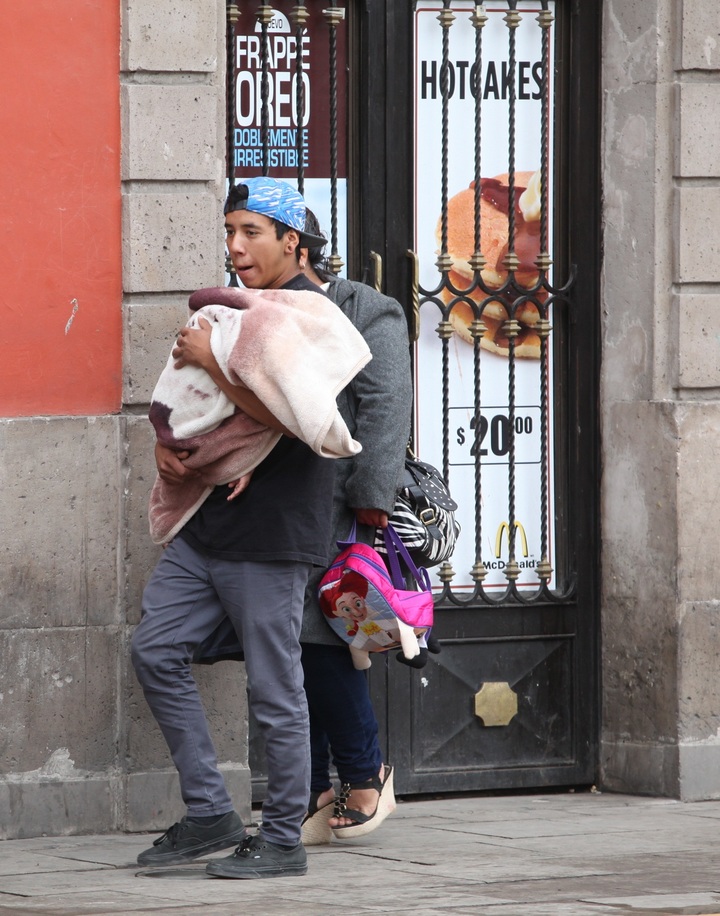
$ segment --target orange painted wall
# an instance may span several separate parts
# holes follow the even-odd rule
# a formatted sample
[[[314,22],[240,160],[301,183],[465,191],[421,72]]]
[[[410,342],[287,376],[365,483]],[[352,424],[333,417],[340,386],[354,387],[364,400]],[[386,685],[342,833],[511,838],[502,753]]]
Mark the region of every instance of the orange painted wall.
[[[35,0],[6,5],[0,20],[0,336],[0,416],[77,415],[118,412],[121,400],[122,319],[119,77],[120,3],[115,0]]]

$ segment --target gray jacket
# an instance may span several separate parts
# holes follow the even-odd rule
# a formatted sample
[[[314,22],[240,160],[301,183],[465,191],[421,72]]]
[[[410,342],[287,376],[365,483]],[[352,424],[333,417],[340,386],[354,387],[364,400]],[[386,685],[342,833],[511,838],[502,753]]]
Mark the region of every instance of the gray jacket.
[[[327,293],[365,338],[373,357],[368,364],[338,396],[338,407],[351,433],[362,445],[362,451],[352,458],[336,460],[331,556],[336,555],[335,542],[349,535],[354,517],[353,508],[379,508],[391,514],[403,468],[409,435],[412,404],[412,382],[406,317],[399,303],[364,284],[343,279],[332,280]],[[301,641],[309,643],[343,644],[331,629],[321,612],[317,600],[317,587],[324,570],[315,570],[311,575],[306,595]],[[358,525],[357,540],[372,544],[375,529]]]

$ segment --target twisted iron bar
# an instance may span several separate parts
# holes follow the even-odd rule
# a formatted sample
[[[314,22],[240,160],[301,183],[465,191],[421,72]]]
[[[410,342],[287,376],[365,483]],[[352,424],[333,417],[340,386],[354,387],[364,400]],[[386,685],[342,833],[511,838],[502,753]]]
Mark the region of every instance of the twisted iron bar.
[[[304,2],[298,2],[290,14],[292,20],[296,26],[296,57],[295,64],[296,86],[296,141],[297,163],[297,180],[299,193],[304,196],[304,149],[305,145],[303,132],[304,128],[305,100],[305,90],[303,78],[302,43],[305,27],[308,17],[308,12]]]
[[[443,9],[438,17],[442,30],[442,61],[440,73],[441,109],[441,149],[442,153],[441,166],[441,252],[437,265],[443,276],[443,281],[447,280],[447,273],[450,269],[451,263],[448,252],[448,158],[449,114],[449,30],[455,18],[450,9],[450,0],[443,0]]]
[[[482,37],[487,18],[482,7],[477,6],[470,18],[475,31],[475,55],[474,68],[471,72],[471,89],[474,100],[474,251],[471,261],[474,282],[478,282],[485,262],[481,249],[481,243],[482,113],[481,99],[482,95]],[[475,427],[474,458],[475,510],[474,514],[475,534],[475,561],[471,574],[476,584],[475,591],[481,586],[488,573],[482,559],[482,493],[481,432],[480,414],[482,397],[481,384],[480,341],[486,329],[481,318],[476,318],[472,324],[474,389],[473,406]],[[474,314],[477,308],[473,304]]]
[[[438,16],[442,31],[442,62],[440,74],[440,84],[442,104],[442,120],[441,207],[441,251],[438,266],[444,273],[444,280],[448,279],[447,274],[451,266],[451,261],[447,250],[448,244],[448,190],[449,176],[448,153],[449,121],[449,31],[455,19],[450,9],[450,0],[443,0],[443,9]],[[449,479],[449,351],[448,342],[453,333],[451,324],[445,317],[436,330],[442,341],[442,393],[443,415],[442,431],[443,453],[443,476],[447,483]]]
[[[271,6],[264,4],[258,9],[257,20],[261,26],[261,64],[262,68],[261,79],[261,132],[262,154],[262,176],[267,177],[269,173],[269,37],[268,28],[273,16],[273,10]]]
[[[228,0],[226,11],[227,19],[226,40],[226,68],[227,72],[226,87],[227,97],[226,120],[226,169],[229,189],[233,186],[235,174],[235,145],[234,141],[235,131],[236,103],[235,54],[235,32],[241,14],[236,2]],[[225,262],[225,272],[230,276],[229,285],[236,288],[239,284],[236,272],[229,255],[226,251]]]
[[[549,267],[548,215],[549,191],[548,183],[549,161],[549,81],[550,59],[550,28],[554,19],[548,8],[548,0],[542,0],[542,10],[537,19],[539,26],[542,30],[542,63],[541,96],[541,215],[540,241],[541,255],[546,255],[547,261],[539,265],[541,269],[546,271]]]
[[[237,24],[241,15],[235,0],[228,0],[226,11],[227,24],[226,33],[227,76],[226,83],[227,102],[226,113],[226,171],[231,187],[233,183],[235,163],[234,142],[236,103],[236,81],[234,77],[235,69],[234,63],[235,55],[235,33]]]
[[[337,56],[337,27],[344,17],[345,11],[341,8],[332,7],[322,11],[329,28],[329,77],[330,99],[330,159],[331,199],[331,253],[327,261],[329,269],[334,273],[338,275],[343,266],[343,262],[338,253],[338,207],[337,200],[338,154]]]
[[[541,558],[537,570],[542,585],[546,590],[552,571],[549,560],[548,544],[549,540],[548,498],[549,482],[549,458],[548,454],[549,438],[549,390],[548,337],[551,329],[547,318],[549,307],[546,303],[545,313],[541,312],[540,347],[541,449]],[[543,279],[550,266],[548,234],[548,220],[549,112],[550,27],[554,18],[548,8],[548,0],[543,0],[541,13],[536,17],[542,32],[541,126],[541,215],[540,244],[541,252],[538,265]]]
[[[515,254],[516,226],[515,208],[516,204],[515,170],[516,134],[516,81],[515,76],[516,54],[516,31],[521,18],[517,12],[517,0],[508,0],[509,11],[504,18],[508,29],[508,78],[509,98],[508,121],[508,183],[509,193],[508,216],[508,252],[505,261],[510,281],[514,283],[518,261]],[[508,339],[508,425],[509,431],[508,454],[508,562],[505,569],[505,576],[514,589],[520,571],[516,561],[516,547],[515,502],[516,492],[515,469],[515,391],[516,387],[515,342],[519,328],[515,318],[518,306],[515,302],[510,313],[510,320],[505,323],[506,335]]]

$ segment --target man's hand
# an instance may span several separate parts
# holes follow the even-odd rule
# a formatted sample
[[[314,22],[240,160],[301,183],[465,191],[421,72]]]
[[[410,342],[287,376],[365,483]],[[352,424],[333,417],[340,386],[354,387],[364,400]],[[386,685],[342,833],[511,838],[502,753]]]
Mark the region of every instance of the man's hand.
[[[198,367],[209,371],[217,366],[210,344],[212,326],[207,319],[201,316],[198,318],[199,328],[184,327],[180,330],[175,346],[172,351],[172,355],[175,360],[174,367],[179,369],[186,365]]]
[[[156,442],[155,447],[155,457],[158,474],[163,481],[169,484],[176,485],[198,476],[198,471],[187,467],[182,463],[191,454],[187,451],[176,452]]]
[[[198,320],[200,328],[183,327],[180,331],[172,355],[175,361],[174,368],[180,369],[188,364],[205,370],[218,388],[238,407],[258,422],[291,438],[295,438],[294,434],[281,424],[257,396],[249,389],[243,385],[234,385],[223,373],[212,351],[210,343],[212,327],[205,317],[199,316]]]
[[[378,509],[355,509],[355,514],[358,522],[361,524],[383,529],[387,527],[389,520],[388,514],[382,510]]]

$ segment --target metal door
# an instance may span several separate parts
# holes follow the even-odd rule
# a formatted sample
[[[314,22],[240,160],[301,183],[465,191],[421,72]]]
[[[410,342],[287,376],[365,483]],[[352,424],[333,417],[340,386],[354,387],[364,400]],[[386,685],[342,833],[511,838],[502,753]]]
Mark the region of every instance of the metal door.
[[[443,650],[419,673],[390,660],[372,667],[371,682],[376,708],[382,709],[388,759],[396,766],[399,791],[413,793],[592,783],[596,772],[598,679],[597,395],[598,359],[598,79],[599,3],[502,1],[481,5],[447,1],[370,5],[364,60],[384,60],[387,95],[381,106],[367,96],[367,134],[372,135],[372,170],[363,170],[364,246],[382,252],[388,291],[407,301],[409,289],[415,289],[410,325],[416,337],[419,322],[434,327],[437,361],[428,358],[430,336],[416,343],[416,442],[420,456],[441,466],[457,501],[465,504],[466,550],[437,572],[436,627]],[[481,222],[489,213],[482,202],[486,176],[509,172],[504,276],[495,277]],[[520,190],[511,179],[524,168],[522,145],[537,143],[535,185],[538,244],[530,277],[518,244]],[[463,193],[469,206],[464,274],[458,271],[456,203]],[[451,183],[458,161],[463,161],[474,186],[460,193]],[[420,109],[432,91],[436,94],[435,122]],[[427,168],[426,145],[439,149],[436,174]],[[535,96],[535,128],[527,128],[526,104]],[[427,226],[427,196],[434,194],[434,224]],[[500,326],[503,347],[483,339]],[[497,160],[505,143],[505,167]],[[454,320],[464,306],[466,321]]]
[[[396,790],[402,794],[587,784],[595,779],[598,738],[598,460],[597,456],[599,216],[598,121],[599,2],[572,0],[505,0],[479,5],[461,0],[363,0],[324,10],[330,33],[330,67],[339,32],[345,30],[346,69],[332,91],[345,95],[329,124],[332,248],[340,271],[336,223],[347,219],[347,276],[370,279],[407,306],[416,373],[415,445],[421,457],[441,467],[463,512],[463,547],[452,561],[436,571],[436,632],[443,650],[418,672],[385,655],[374,658],[369,679],[388,760],[396,766]],[[503,257],[492,264],[482,223],[489,203],[505,212]],[[346,167],[346,213],[339,212],[336,192],[338,150]],[[457,237],[457,202],[465,200],[467,251],[452,250]],[[262,796],[262,755],[255,738],[250,746],[254,785]],[[518,205],[531,179],[522,169],[534,147],[530,215]],[[530,221],[537,239],[530,261],[518,240]],[[306,4],[275,3],[300,26]],[[467,190],[460,192],[454,172],[465,161]],[[274,11],[263,4],[257,18]]]

